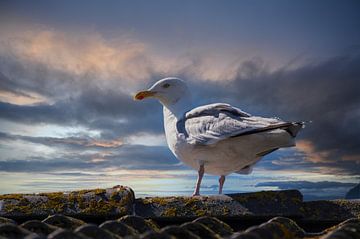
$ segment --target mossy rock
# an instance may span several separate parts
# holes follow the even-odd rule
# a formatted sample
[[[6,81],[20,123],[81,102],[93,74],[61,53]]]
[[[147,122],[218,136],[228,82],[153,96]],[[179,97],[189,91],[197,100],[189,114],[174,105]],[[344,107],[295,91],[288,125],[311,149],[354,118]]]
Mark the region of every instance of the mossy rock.
[[[135,204],[135,210],[136,214],[145,217],[189,217],[212,216],[236,216],[249,214],[248,210],[230,197],[222,195],[220,196],[205,196],[187,197],[183,196],[171,197],[151,197],[136,199]]]
[[[232,199],[238,202],[246,208],[252,213],[256,215],[263,216],[298,216],[302,217],[303,213],[302,209],[303,197],[301,193],[297,190],[284,190],[282,191],[263,191],[250,193],[228,194]]]
[[[12,194],[0,195],[0,216],[42,216],[54,214],[74,215],[97,216],[120,216],[130,214],[132,213],[132,206],[134,202],[134,192],[129,187],[121,186],[117,186],[109,189],[96,189],[75,191],[66,193],[64,192],[44,193],[36,194]]]

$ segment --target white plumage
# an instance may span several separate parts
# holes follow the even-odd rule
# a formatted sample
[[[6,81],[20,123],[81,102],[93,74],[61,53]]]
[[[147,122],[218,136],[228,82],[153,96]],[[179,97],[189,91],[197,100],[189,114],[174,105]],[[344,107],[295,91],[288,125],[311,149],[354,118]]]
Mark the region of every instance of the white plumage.
[[[164,107],[164,125],[167,142],[169,147],[176,157],[187,165],[197,170],[199,175],[194,194],[198,196],[203,172],[221,176],[219,180],[220,184],[218,193],[222,193],[223,184],[225,180],[225,176],[233,172],[244,174],[251,173],[253,166],[265,155],[279,148],[286,147],[290,147],[295,145],[295,137],[297,133],[303,126],[303,122],[286,122],[276,118],[268,118],[253,116],[237,108],[225,103],[218,103],[192,108],[190,92],[184,81],[177,78],[166,78],[154,84],[149,90],[140,92],[134,98],[140,100],[147,97],[153,97],[158,98]]]

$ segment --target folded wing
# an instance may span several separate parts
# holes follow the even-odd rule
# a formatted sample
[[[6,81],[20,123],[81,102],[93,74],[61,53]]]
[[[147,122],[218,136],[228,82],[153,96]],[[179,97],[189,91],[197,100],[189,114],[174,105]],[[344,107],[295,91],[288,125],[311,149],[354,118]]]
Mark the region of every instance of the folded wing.
[[[195,145],[208,145],[215,144],[220,141],[233,137],[239,137],[244,135],[279,129],[283,129],[289,132],[293,136],[295,137],[298,130],[302,127],[302,123],[297,123],[285,122],[277,118],[266,118],[253,116],[239,109],[228,104],[218,103],[198,107],[188,112],[183,119],[178,121],[177,127],[179,132],[184,134],[188,143]]]

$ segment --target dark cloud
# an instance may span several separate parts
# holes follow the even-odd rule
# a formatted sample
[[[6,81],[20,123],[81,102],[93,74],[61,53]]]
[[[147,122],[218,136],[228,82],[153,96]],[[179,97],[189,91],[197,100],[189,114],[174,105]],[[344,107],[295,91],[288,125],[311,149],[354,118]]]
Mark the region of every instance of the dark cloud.
[[[116,169],[143,170],[175,170],[184,169],[185,167],[178,164],[177,160],[166,147],[162,146],[127,145],[124,145],[110,151],[88,152],[79,153],[78,151],[73,151],[58,153],[57,157],[53,155],[40,157],[30,157],[23,159],[0,159],[0,171],[15,172],[51,172],[65,170],[106,170],[110,168],[112,170]]]
[[[287,66],[275,71],[269,71],[262,61],[257,60],[245,62],[239,66],[237,76],[233,81],[225,82],[211,82],[199,84],[195,82],[194,86],[198,91],[197,100],[202,103],[225,101],[231,103],[254,115],[271,116],[276,116],[285,120],[298,121],[312,121],[299,135],[299,139],[307,140],[310,144],[313,155],[308,158],[309,161],[316,161],[317,166],[325,166],[341,170],[345,168],[349,172],[357,174],[360,170],[360,126],[359,122],[360,112],[360,54],[352,53],[347,55],[335,57],[321,62],[311,62],[305,65],[298,67]],[[321,155],[321,159],[311,160],[314,155]],[[307,155],[301,155],[305,159]]]
[[[228,102],[252,114],[266,116],[277,116],[285,120],[304,121],[313,121],[299,134],[299,140],[303,140],[299,148],[303,153],[279,155],[278,159],[271,158],[272,163],[262,164],[270,169],[282,169],[299,167],[299,169],[316,169],[319,173],[340,172],[344,174],[357,174],[360,170],[360,125],[358,121],[360,114],[360,56],[356,49],[351,53],[322,61],[308,62],[300,66],[287,65],[277,70],[269,70],[265,62],[260,59],[255,59],[239,64],[234,79],[227,81],[210,81],[194,78],[202,62],[196,59],[177,73],[181,77],[187,79],[193,90],[194,100],[197,105],[215,102]],[[36,93],[47,98],[47,102],[30,105],[17,105],[12,103],[0,102],[1,119],[24,124],[53,124],[65,126],[80,126],[90,130],[98,130],[101,134],[101,140],[112,140],[143,132],[159,134],[163,132],[161,105],[152,100],[140,102],[133,101],[128,89],[124,89],[124,84],[130,83],[132,79],[106,79],[110,82],[98,78],[101,74],[89,67],[79,74],[54,67],[44,62],[25,60],[10,53],[0,55],[0,90],[26,96]],[[70,148],[68,142],[45,138],[28,138],[21,139],[50,146],[63,144]],[[153,82],[168,74],[152,70],[149,74],[149,81]],[[146,88],[151,84],[142,82],[141,89]],[[144,62],[146,68],[151,68],[152,62]],[[72,147],[84,147],[73,142]],[[154,150],[148,154],[157,155]],[[130,156],[136,158],[140,153]],[[154,164],[159,159],[154,158]],[[294,159],[289,164],[289,159]],[[135,56],[142,58],[140,54]]]

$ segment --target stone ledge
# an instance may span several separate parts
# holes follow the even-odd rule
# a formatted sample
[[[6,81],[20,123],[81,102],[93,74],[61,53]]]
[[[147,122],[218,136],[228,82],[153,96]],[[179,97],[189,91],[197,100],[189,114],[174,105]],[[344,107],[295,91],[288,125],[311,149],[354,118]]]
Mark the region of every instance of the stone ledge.
[[[117,186],[107,189],[99,189],[75,191],[67,193],[65,192],[43,193],[37,194],[10,194],[0,195],[0,216],[5,217],[38,216],[46,216],[52,214],[77,215],[95,216],[104,215],[114,215],[119,216],[132,214],[132,206],[134,202],[134,194],[131,188],[124,186]]]
[[[75,191],[67,193],[60,192],[35,194],[16,194],[0,195],[0,216],[17,220],[42,219],[51,214],[60,214],[82,218],[91,217],[103,220],[133,214],[147,218],[162,218],[173,221],[180,221],[189,220],[201,216],[209,216],[239,220],[255,218],[261,220],[278,216],[287,217],[298,220],[339,222],[351,218],[360,218],[360,200],[336,200],[303,202],[301,193],[296,190],[272,191],[266,191],[251,193],[242,193],[216,196],[176,197],[152,197],[136,199],[131,188],[124,186],[117,186],[113,188]]]

